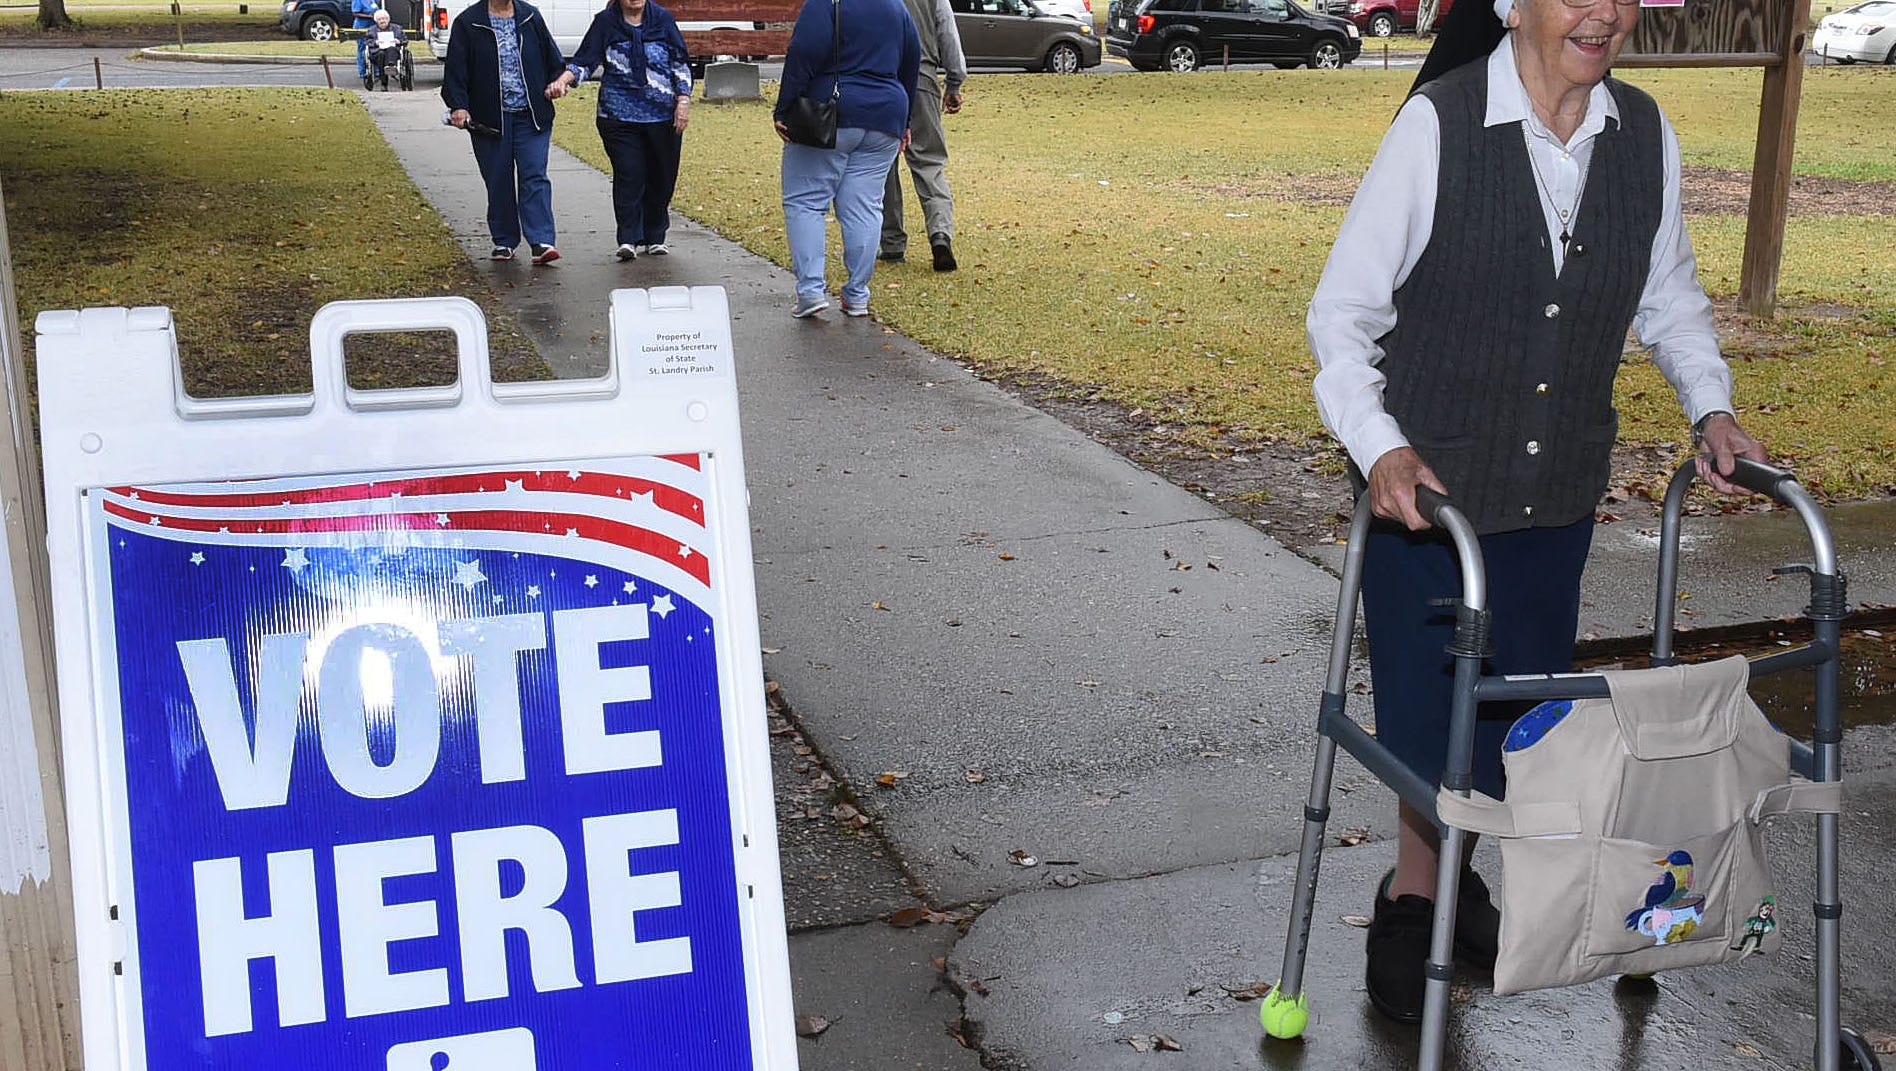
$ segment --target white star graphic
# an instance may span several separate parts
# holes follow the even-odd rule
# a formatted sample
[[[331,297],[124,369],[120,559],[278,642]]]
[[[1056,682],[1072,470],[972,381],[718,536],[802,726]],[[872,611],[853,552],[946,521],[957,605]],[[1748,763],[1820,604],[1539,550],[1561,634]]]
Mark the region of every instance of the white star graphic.
[[[504,489],[506,493],[521,492],[524,490],[524,480],[516,479],[504,481]]]
[[[655,491],[648,489],[635,496],[644,500],[647,505],[655,505]]]
[[[444,527],[448,526],[451,522],[449,515],[445,513],[437,513],[435,517],[435,522],[437,526]]]
[[[155,516],[149,517],[149,524],[153,526],[160,526],[162,523],[162,518]]]
[[[141,497],[141,493],[136,490],[130,492],[128,497],[132,500],[139,500]]]
[[[493,603],[497,605],[503,603],[503,596],[499,594],[494,594],[492,598]]]
[[[537,598],[541,593],[541,589],[536,585],[529,585],[526,589],[526,595],[530,598]]]
[[[678,548],[678,555],[682,558],[690,558],[693,552],[690,547],[681,544]]]
[[[675,610],[670,595],[658,595],[651,601],[650,611],[664,619]]]
[[[630,594],[636,592],[636,582],[629,580],[622,585],[622,589],[625,593]]]
[[[465,562],[456,562],[453,582],[460,584],[469,591],[487,579],[481,570],[478,559]]]
[[[567,474],[569,480],[577,481],[581,476],[581,472],[576,469],[572,470],[569,470]]]
[[[599,581],[597,576],[588,574],[585,578],[584,583],[586,587],[591,588],[596,587]]]
[[[577,528],[570,527],[566,529],[565,535],[569,538],[576,538],[579,534]]]
[[[295,573],[308,566],[309,562],[305,551],[301,548],[292,548],[286,551],[281,565]]]
[[[205,555],[201,552],[193,552],[190,556],[190,563],[194,565],[202,565],[205,561]]]

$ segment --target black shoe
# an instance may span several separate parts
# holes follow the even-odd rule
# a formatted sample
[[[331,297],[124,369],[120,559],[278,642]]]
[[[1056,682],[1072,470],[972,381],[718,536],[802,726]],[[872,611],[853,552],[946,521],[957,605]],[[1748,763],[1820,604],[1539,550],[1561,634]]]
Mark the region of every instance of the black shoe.
[[[886,262],[897,263],[902,263],[905,259],[905,251],[881,251],[878,256],[878,260]]]
[[[1484,970],[1492,970],[1497,959],[1500,911],[1493,903],[1486,882],[1470,867],[1464,867],[1461,874],[1454,939],[1455,954],[1459,962]]]
[[[515,256],[514,248],[500,245],[495,245],[490,254],[490,259],[494,261],[509,261],[513,260]]]
[[[1407,894],[1390,901],[1385,895],[1390,878],[1386,877],[1376,893],[1372,919],[1366,937],[1367,962],[1365,975],[1366,991],[1373,1006],[1384,1015],[1400,1023],[1416,1023],[1422,1019],[1425,988],[1424,966],[1428,956],[1434,908],[1431,899]]]
[[[958,265],[954,256],[949,236],[942,233],[929,235],[933,262],[933,269],[938,272],[948,272],[955,271]]]

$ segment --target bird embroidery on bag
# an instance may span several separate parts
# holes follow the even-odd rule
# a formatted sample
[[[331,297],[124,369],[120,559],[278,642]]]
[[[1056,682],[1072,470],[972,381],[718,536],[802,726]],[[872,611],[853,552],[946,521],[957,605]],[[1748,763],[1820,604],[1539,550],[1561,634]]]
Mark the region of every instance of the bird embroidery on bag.
[[[1646,891],[1644,906],[1628,914],[1626,921],[1626,929],[1654,938],[1655,945],[1661,946],[1685,940],[1697,930],[1702,917],[1705,896],[1690,892],[1693,862],[1689,852],[1675,849],[1665,858],[1653,862],[1662,869],[1661,875]]]

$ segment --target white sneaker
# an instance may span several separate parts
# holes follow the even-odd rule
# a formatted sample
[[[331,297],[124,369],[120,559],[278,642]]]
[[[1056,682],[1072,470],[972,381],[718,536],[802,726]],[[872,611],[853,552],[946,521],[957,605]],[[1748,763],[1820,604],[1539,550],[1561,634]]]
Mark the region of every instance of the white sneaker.
[[[668,255],[669,251],[667,243],[653,243],[644,247],[643,251],[646,255],[657,256]]]
[[[845,299],[841,303],[841,310],[847,317],[866,317],[870,315],[869,305],[866,301],[858,304]]]
[[[636,258],[637,252],[632,244],[626,243],[618,246],[615,254],[618,260],[622,262],[631,261]]]

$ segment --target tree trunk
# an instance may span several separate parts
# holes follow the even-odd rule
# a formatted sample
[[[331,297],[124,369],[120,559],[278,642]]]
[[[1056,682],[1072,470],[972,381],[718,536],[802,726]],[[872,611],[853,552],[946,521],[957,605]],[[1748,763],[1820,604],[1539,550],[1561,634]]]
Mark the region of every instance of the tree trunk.
[[[1415,33],[1418,38],[1425,37],[1430,33],[1437,16],[1438,0],[1422,0],[1418,8]],[[42,0],[43,4],[49,0]]]
[[[39,0],[39,12],[36,22],[39,28],[46,30],[62,30],[71,28],[73,22],[66,12],[64,0]]]

